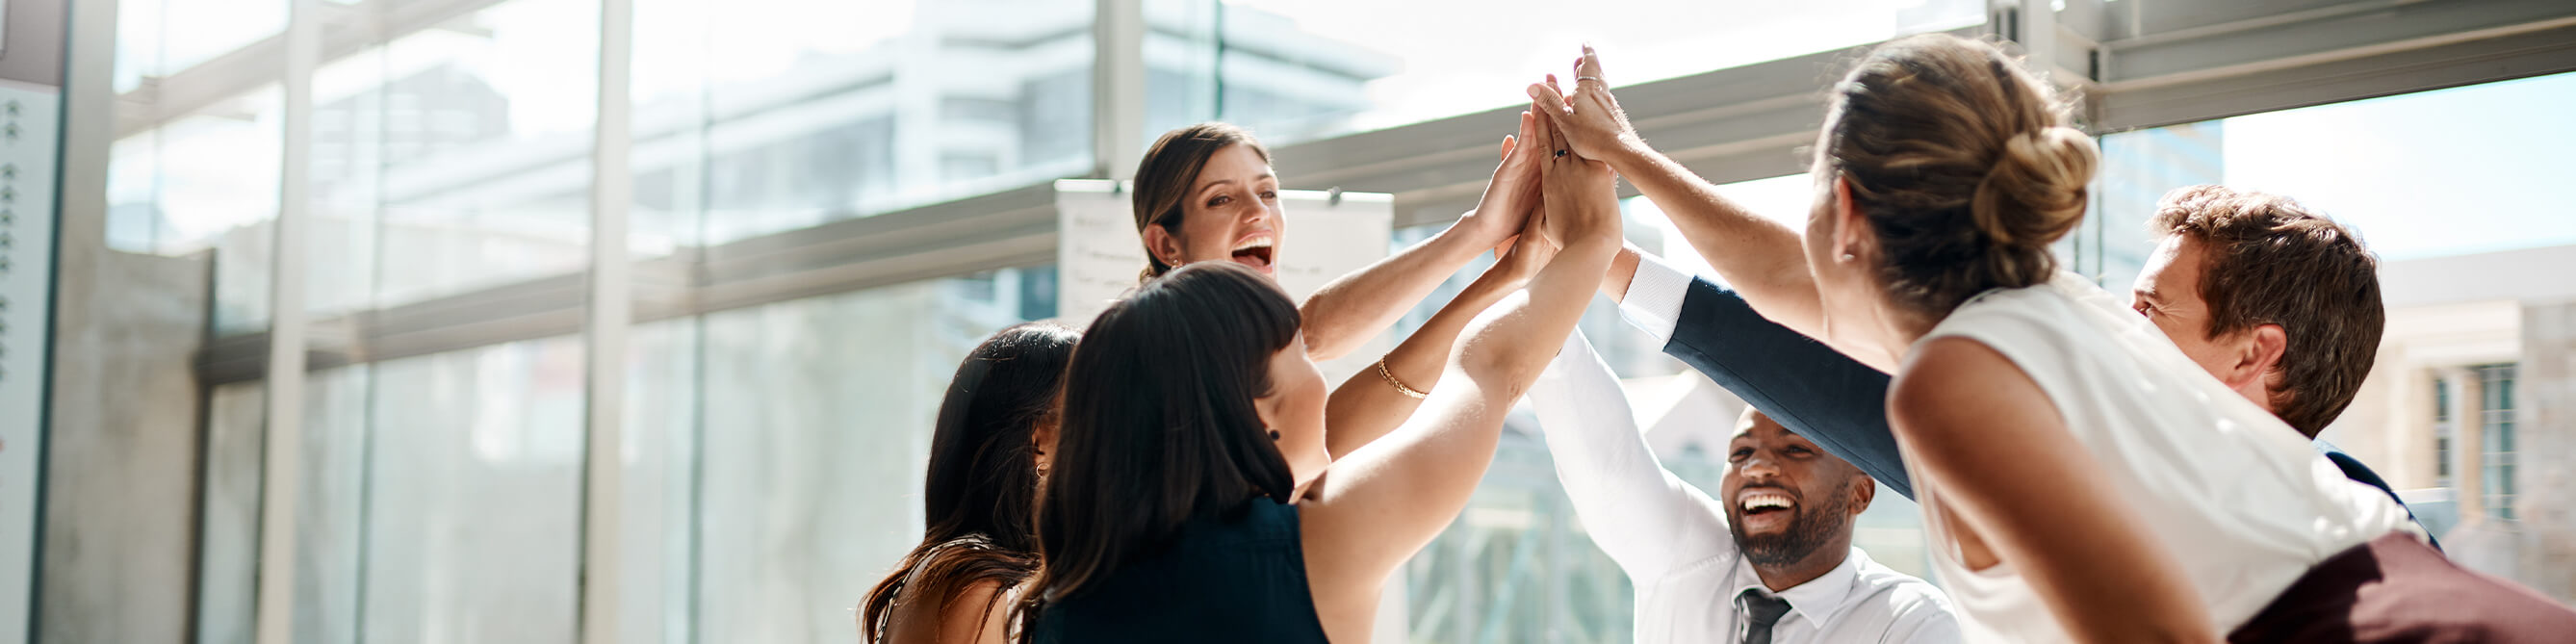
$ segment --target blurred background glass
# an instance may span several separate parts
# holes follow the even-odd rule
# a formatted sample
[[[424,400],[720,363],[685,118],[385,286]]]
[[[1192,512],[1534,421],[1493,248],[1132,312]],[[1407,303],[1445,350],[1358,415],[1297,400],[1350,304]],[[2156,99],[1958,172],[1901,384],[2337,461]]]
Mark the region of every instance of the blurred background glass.
[[[298,642],[571,642],[579,598],[587,340],[570,322],[478,319],[476,303],[578,296],[591,248],[594,130],[600,119],[599,0],[364,0],[318,3],[322,58],[312,77],[308,249],[292,263],[274,256],[286,93],[278,53],[288,19],[286,0],[130,0],[118,3],[106,240],[113,250],[211,261],[210,338],[236,341],[268,330],[275,266],[304,266],[307,314],[325,334],[406,324],[419,351],[333,356],[306,380],[296,629]],[[1093,0],[634,0],[630,95],[632,201],[626,213],[641,312],[626,334],[622,524],[623,543],[622,642],[842,642],[854,635],[852,606],[919,537],[921,472],[940,395],[965,352],[1000,327],[1056,315],[1054,263],[1029,257],[741,303],[694,302],[714,260],[900,216],[915,229],[938,207],[1004,198],[1065,178],[1101,176]],[[1705,74],[1987,21],[1985,2],[1949,0],[1739,4],[1622,0],[1567,13],[1562,4],[1143,0],[1144,133],[1215,118],[1251,126],[1276,151],[1348,140],[1523,103],[1522,84],[1567,69],[1578,42],[1601,45],[1619,85]],[[2458,274],[2451,264],[2576,245],[2576,218],[2543,194],[2566,173],[2550,155],[2576,137],[2556,108],[2576,100],[2576,75],[2562,74],[2105,134],[2093,216],[2059,247],[2068,266],[2123,291],[2153,247],[2144,224],[2164,190],[2210,182],[2293,195],[2359,229],[2388,265],[2392,346],[2432,346],[2455,308],[2403,290],[2404,275]],[[1414,642],[1631,641],[1630,586],[1569,508],[1532,417],[1517,413],[1472,505],[1403,574],[1407,628]],[[2406,490],[2438,534],[2483,515],[2506,527],[2531,501],[2529,396],[2515,397],[2519,352],[2387,357],[2347,419],[2326,432]],[[249,642],[257,570],[264,382],[216,383],[207,396],[195,625],[199,643]],[[1668,357],[1597,301],[1581,327],[1632,390],[1662,396],[1648,419],[1663,461],[1686,480],[1714,490],[1736,400]],[[1861,518],[1858,541],[1880,564],[1925,575],[1924,538],[1912,504],[1887,493]],[[1811,177],[1739,175],[1719,192],[1803,230]],[[1653,202],[1624,199],[1630,242],[1713,277]],[[1409,334],[1484,268],[1480,259],[1397,323]],[[463,346],[436,338],[511,323],[558,330]],[[852,262],[861,239],[779,260],[804,270]],[[1441,226],[1400,216],[1390,249],[1425,239]],[[1641,115],[1689,114],[1698,104],[1628,105]],[[1758,91],[1809,97],[1823,77]]]

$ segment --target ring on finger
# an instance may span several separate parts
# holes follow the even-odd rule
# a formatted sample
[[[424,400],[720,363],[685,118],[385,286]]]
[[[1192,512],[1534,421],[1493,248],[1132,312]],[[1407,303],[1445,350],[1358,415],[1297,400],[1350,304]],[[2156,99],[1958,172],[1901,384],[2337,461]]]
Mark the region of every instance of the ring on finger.
[[[1577,77],[1578,83],[1583,81],[1606,82],[1597,76],[1583,75]]]

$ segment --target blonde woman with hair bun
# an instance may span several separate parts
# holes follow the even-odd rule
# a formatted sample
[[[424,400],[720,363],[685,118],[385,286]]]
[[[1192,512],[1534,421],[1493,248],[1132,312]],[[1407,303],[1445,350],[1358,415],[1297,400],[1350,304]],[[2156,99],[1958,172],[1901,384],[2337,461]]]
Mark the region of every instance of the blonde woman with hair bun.
[[[2212,378],[2124,301],[2057,265],[2048,247],[2081,224],[2100,154],[2089,136],[2071,126],[2068,103],[2014,57],[1992,43],[1937,34],[1896,39],[1870,50],[1830,91],[1814,160],[1815,199],[1803,234],[1718,197],[1712,186],[1641,141],[1608,91],[1580,91],[1568,102],[1550,81],[1532,88],[1566,108],[1556,116],[1574,153],[1606,161],[1669,214],[1685,236],[1760,314],[1894,376],[1885,407],[1932,541],[1932,566],[1956,605],[1966,641],[2412,641],[2439,632],[2486,641],[2540,641],[2571,628],[2571,612],[2444,562],[2392,498],[2346,477],[2281,421]],[[1600,64],[1587,49],[1576,70],[1580,82],[1599,82]],[[2407,575],[2439,581],[2410,587],[2375,582]],[[1623,256],[1604,288],[1636,265]]]

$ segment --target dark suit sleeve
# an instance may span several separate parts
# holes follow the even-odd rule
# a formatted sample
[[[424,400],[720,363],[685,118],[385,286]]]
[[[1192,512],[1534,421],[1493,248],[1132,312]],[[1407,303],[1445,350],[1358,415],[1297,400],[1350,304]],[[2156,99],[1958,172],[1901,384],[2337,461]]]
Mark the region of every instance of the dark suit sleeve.
[[[2319,450],[2350,479],[2379,489],[2406,510],[2410,519],[2421,525],[2421,521],[2416,519],[2410,507],[2406,506],[2402,498],[2379,475],[2355,458],[2340,450],[2320,443]],[[2439,551],[2441,546],[2427,532],[2427,542]]]
[[[1853,465],[1908,499],[1915,497],[1887,420],[1885,404],[1890,377],[1804,335],[1762,317],[1736,293],[1702,278],[1692,279],[1671,338],[1663,351],[1686,363],[1786,427]]]

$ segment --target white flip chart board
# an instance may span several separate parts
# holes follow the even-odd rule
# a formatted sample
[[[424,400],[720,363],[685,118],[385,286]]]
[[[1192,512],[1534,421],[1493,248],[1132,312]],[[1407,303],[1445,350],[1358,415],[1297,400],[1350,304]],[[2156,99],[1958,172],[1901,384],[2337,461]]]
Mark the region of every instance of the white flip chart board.
[[[1059,322],[1084,327],[1110,304],[1136,285],[1147,260],[1133,220],[1131,197],[1117,182],[1105,180],[1063,180],[1056,183],[1058,214]],[[1275,263],[1278,282],[1298,302],[1333,280],[1388,256],[1392,219],[1392,195],[1385,194],[1299,190],[1283,190],[1280,199],[1286,222]],[[1319,365],[1334,385],[1368,368],[1393,345],[1384,333],[1348,355]]]

